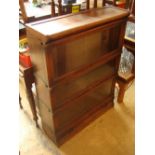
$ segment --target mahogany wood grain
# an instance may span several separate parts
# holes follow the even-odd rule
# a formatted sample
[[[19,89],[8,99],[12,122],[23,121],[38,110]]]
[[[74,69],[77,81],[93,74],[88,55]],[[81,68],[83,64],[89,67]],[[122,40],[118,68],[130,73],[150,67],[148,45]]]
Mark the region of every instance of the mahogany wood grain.
[[[67,15],[64,16],[32,23],[26,25],[28,41],[31,50],[30,52],[34,69],[34,73],[36,80],[36,86],[39,103],[39,110],[41,114],[41,119],[43,128],[46,134],[59,146],[104,112],[113,106],[114,90],[117,74],[117,70],[121,53],[123,42],[122,38],[125,30],[125,26],[129,13],[128,11],[113,7],[105,7],[101,9],[91,9],[80,13]],[[55,30],[51,29],[55,27]]]
[[[65,37],[78,32],[83,31],[96,27],[97,25],[101,25],[109,23],[111,21],[113,21],[125,18],[126,17],[129,15],[129,12],[125,10],[118,8],[117,9],[113,7],[104,7],[106,8],[90,9],[88,10],[83,13],[72,14],[68,16],[63,16],[63,18],[53,19],[49,19],[32,23],[26,25],[29,32],[31,31],[31,34],[33,34],[42,40],[43,44],[44,43],[61,38]],[[35,32],[32,30],[35,29]],[[51,28],[52,26],[52,30]]]

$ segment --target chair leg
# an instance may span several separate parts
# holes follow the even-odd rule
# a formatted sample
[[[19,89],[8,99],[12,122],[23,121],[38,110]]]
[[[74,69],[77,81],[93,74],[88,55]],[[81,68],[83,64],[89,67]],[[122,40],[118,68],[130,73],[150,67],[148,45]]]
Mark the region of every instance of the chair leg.
[[[35,121],[36,125],[36,127],[39,127],[37,120],[38,120],[37,113],[35,105],[34,97],[32,92],[31,87],[27,89],[27,93],[30,106],[33,116],[33,120]]]

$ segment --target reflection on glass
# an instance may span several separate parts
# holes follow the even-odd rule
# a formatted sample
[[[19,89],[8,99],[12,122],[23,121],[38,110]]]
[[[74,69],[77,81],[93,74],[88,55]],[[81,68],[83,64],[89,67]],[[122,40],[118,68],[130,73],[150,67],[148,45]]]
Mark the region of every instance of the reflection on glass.
[[[131,22],[128,21],[127,24],[126,29],[125,36],[129,38],[135,39],[135,23]]]
[[[134,57],[132,53],[128,51],[124,46],[123,49],[121,56],[120,64],[119,69],[119,73],[128,74],[130,74],[131,73],[134,62]]]
[[[75,101],[73,100],[72,102],[75,104],[67,105],[64,109],[62,108],[57,115],[56,120],[58,124],[56,124],[60,127],[64,127],[65,124],[66,126],[66,123],[70,123],[74,120],[86,114],[86,112],[87,112],[100,105],[102,105],[103,106],[107,104],[104,102],[105,98],[107,98],[110,94],[111,96],[111,90],[113,82],[113,78],[106,80],[101,86],[100,86],[96,88],[93,92],[90,92],[83,97],[82,97]]]
[[[62,84],[57,85],[53,90],[54,94],[55,94],[56,102],[57,106],[63,103],[64,100],[76,93],[76,95],[79,91],[83,90],[92,84],[92,83],[102,79],[102,80],[109,76],[112,76],[115,72],[115,60],[113,60],[109,62],[95,69],[97,70],[90,72],[80,77],[73,80],[69,80],[69,81]]]
[[[83,66],[86,65],[94,63],[99,59],[106,54],[107,54],[118,48],[120,25],[119,26],[110,28],[108,29],[92,33],[76,39],[67,43],[64,43],[59,46],[52,47],[52,57],[55,68],[54,67],[55,75],[56,77],[60,76],[71,71],[78,69]]]

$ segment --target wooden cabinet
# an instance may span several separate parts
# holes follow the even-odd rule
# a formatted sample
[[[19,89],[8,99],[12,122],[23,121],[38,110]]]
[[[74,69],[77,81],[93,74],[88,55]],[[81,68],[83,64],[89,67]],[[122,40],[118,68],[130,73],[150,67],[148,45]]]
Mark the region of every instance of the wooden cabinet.
[[[98,116],[108,109],[113,106],[114,92],[114,86],[117,73],[118,67],[125,30],[126,21],[129,14],[128,11],[112,7],[106,7],[98,9],[91,9],[81,13],[68,15],[61,17],[53,18],[32,23],[26,25],[28,42],[31,50],[31,57],[34,68],[34,73],[36,80],[36,85],[39,101],[39,109],[41,117],[43,129],[52,140],[58,145],[60,145]]]

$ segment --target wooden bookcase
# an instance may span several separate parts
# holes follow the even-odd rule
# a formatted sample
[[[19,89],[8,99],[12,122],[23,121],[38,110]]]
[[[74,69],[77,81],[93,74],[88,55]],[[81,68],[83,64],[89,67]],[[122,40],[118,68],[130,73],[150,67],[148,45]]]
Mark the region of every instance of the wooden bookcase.
[[[124,36],[126,23],[129,12],[120,8],[108,7],[98,9],[91,9],[80,13],[57,17],[32,23],[26,25],[28,42],[31,50],[31,57],[34,69],[34,72],[36,80],[36,85],[39,101],[39,109],[42,122],[42,126],[47,135],[59,146],[84,127],[90,122],[96,118],[109,108],[113,106],[115,80],[117,76],[119,62]]]

